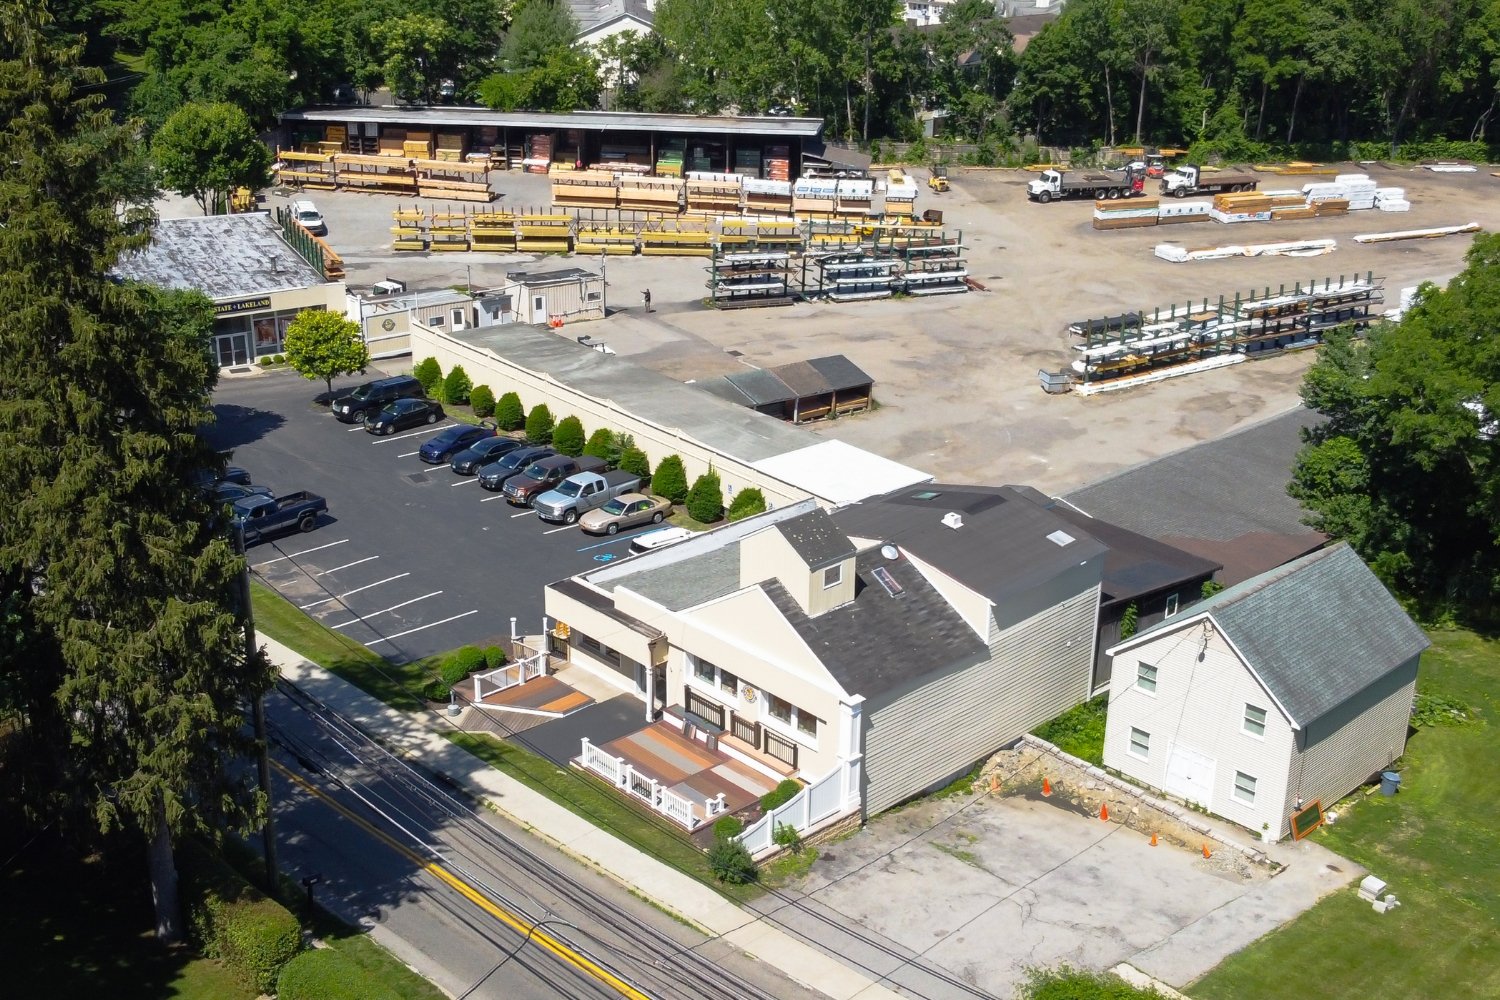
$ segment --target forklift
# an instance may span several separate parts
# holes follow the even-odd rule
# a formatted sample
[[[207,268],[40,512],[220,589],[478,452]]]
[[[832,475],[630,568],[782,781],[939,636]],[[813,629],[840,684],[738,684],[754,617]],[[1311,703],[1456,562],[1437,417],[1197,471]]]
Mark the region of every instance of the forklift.
[[[931,169],[928,184],[929,189],[935,193],[945,193],[951,190],[945,167],[941,165],[933,165]]]

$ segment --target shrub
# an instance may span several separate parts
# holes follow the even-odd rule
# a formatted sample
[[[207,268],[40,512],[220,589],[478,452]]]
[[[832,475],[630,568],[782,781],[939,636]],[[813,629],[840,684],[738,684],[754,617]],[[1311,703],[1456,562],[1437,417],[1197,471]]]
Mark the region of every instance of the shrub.
[[[561,454],[576,457],[582,454],[585,442],[585,432],[580,420],[575,416],[568,416],[559,421],[553,431],[552,445]]]
[[[469,402],[472,386],[472,382],[461,365],[456,365],[444,378],[442,384],[442,401],[451,404],[462,404]]]
[[[760,803],[762,810],[768,812],[788,802],[803,789],[800,783],[791,779],[784,779],[772,791],[763,796]]]
[[[721,882],[738,885],[753,882],[758,875],[753,859],[748,851],[739,840],[719,839],[708,849],[707,856],[710,868],[717,879]]]
[[[1138,630],[1139,610],[1136,604],[1132,603],[1123,610],[1120,625],[1120,635],[1122,640],[1127,640],[1133,637]]]
[[[801,851],[803,845],[801,835],[795,827],[786,823],[777,823],[773,832],[773,841],[778,845],[787,849],[793,853],[797,853]]]
[[[526,417],[517,393],[513,392],[505,392],[497,401],[494,411],[494,420],[499,428],[506,431],[515,431],[524,425]]]
[[[554,418],[546,404],[539,404],[530,411],[526,418],[525,429],[527,440],[536,445],[546,445],[551,443],[554,429]]]
[[[441,679],[432,679],[423,688],[424,697],[430,702],[449,702],[453,685]]]
[[[749,487],[741,490],[736,494],[728,509],[727,520],[733,522],[757,514],[762,513],[767,509],[766,502],[763,492],[757,488]]]
[[[277,354],[272,357],[272,362],[278,365],[285,364],[286,359],[284,354]]]
[[[618,468],[649,481],[652,479],[652,475],[649,460],[645,453],[632,445],[625,448],[619,457]]]
[[[428,357],[416,365],[413,370],[413,375],[422,385],[427,395],[432,395],[443,378],[442,372],[439,364],[435,358]]]
[[[713,824],[713,835],[716,840],[728,840],[737,837],[743,832],[744,822],[735,815],[725,815]]]
[[[582,450],[583,454],[603,459],[611,464],[618,465],[619,453],[614,432],[606,428],[599,428],[590,435]]]
[[[491,645],[484,648],[484,664],[487,669],[492,670],[497,669],[505,664],[508,658],[504,649],[498,645]]]
[[[1081,703],[1033,730],[1034,735],[1055,745],[1065,752],[1101,767],[1107,711],[1106,697],[1102,695],[1087,702]]]
[[[1200,598],[1206,600],[1211,598],[1226,589],[1223,584],[1213,580],[1206,580],[1202,585],[1200,591]]]
[[[442,680],[450,686],[456,684],[486,664],[485,652],[476,646],[464,646],[452,653],[443,661],[440,671]]]
[[[495,413],[496,402],[493,392],[487,385],[481,385],[473,388],[470,394],[470,404],[476,417],[489,418]]]
[[[658,466],[652,478],[651,487],[653,493],[676,503],[682,503],[688,494],[688,486],[683,460],[674,454],[664,458]]]
[[[1016,994],[1017,1000],[1159,1000],[1161,994],[1154,989],[1134,987],[1113,973],[1078,970],[1065,964],[1055,969],[1027,969],[1027,981],[1021,985]]]
[[[282,905],[264,895],[197,840],[183,840],[176,852],[183,906],[190,936],[205,955],[222,960],[244,984],[264,993],[274,988],[279,972],[301,948],[301,928],[296,918]]]
[[[724,516],[722,489],[719,475],[711,466],[708,471],[696,479],[686,498],[686,504],[689,515],[695,520],[705,524],[716,522]]]
[[[353,961],[337,948],[319,948],[299,954],[283,968],[276,984],[277,1000],[399,1000],[400,994],[376,978],[374,974]]]

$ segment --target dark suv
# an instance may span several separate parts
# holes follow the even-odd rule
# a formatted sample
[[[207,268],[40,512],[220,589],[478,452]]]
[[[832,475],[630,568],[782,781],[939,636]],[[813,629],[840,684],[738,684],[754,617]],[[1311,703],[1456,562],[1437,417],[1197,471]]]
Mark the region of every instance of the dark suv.
[[[497,461],[491,462],[480,468],[477,474],[481,486],[488,491],[500,491],[508,479],[519,474],[527,467],[536,461],[556,455],[555,449],[545,446],[529,446],[524,448],[514,450]]]
[[[399,399],[414,398],[425,398],[426,394],[420,381],[409,375],[384,378],[362,384],[349,393],[333,400],[332,410],[337,419],[346,423],[362,423],[371,418],[387,405]]]

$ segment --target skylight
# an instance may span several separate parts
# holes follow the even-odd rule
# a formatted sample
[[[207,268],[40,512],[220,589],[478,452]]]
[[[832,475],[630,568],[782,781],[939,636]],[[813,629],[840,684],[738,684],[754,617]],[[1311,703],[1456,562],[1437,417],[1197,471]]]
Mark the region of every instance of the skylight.
[[[871,570],[872,574],[892,598],[898,597],[904,593],[904,589],[885,566],[876,566]]]
[[[1059,529],[1045,536],[1052,542],[1060,547],[1065,547],[1075,541],[1076,539],[1064,531]]]
[[[912,499],[925,501],[934,499],[941,495],[938,491],[921,491],[911,495]]]

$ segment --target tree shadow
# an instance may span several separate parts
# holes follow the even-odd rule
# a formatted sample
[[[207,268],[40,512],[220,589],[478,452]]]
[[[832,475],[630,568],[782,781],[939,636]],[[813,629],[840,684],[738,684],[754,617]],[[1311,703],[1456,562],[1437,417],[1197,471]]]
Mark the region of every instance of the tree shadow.
[[[216,450],[225,451],[259,440],[282,426],[285,422],[285,417],[273,411],[230,403],[217,403],[213,405],[216,420],[205,429],[205,437]]]

